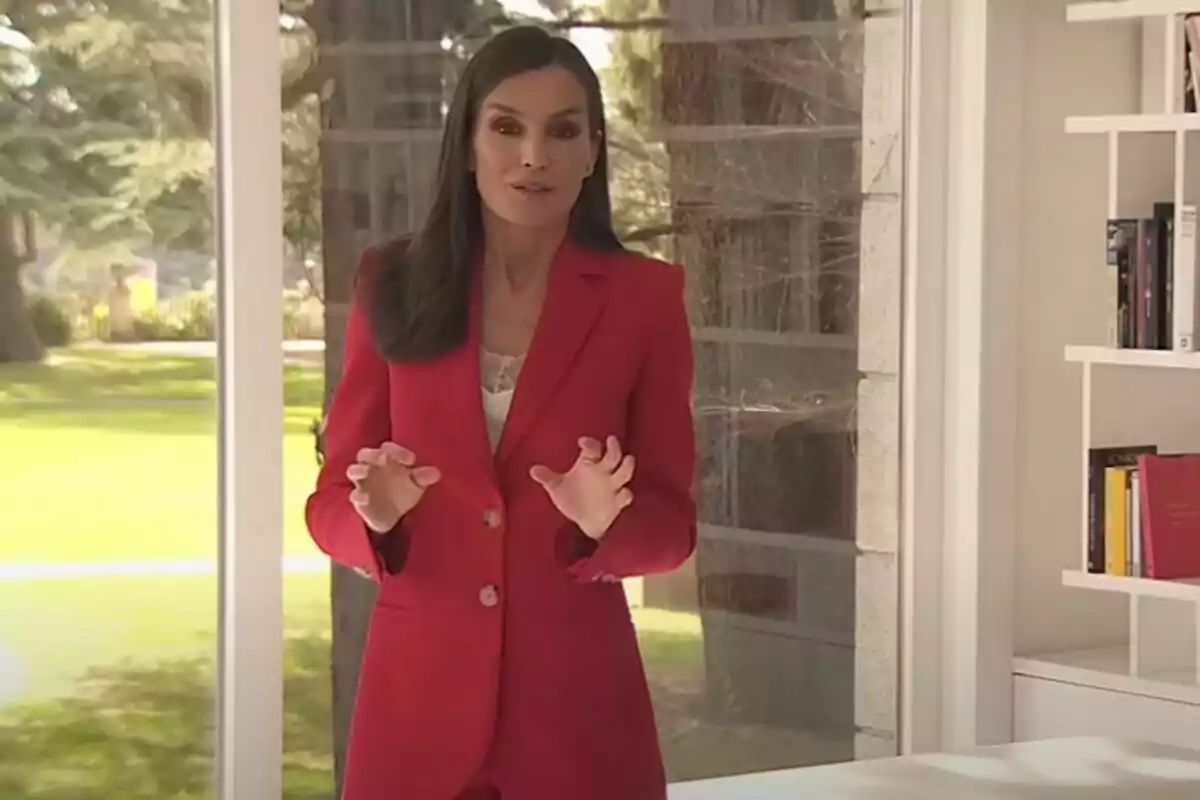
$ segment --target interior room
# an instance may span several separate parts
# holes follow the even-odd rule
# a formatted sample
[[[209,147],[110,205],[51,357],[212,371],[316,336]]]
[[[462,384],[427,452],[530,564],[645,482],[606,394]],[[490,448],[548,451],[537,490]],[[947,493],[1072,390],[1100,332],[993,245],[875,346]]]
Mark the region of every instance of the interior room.
[[[622,585],[641,658],[670,800],[825,798],[835,800],[1200,798],[1200,455],[1200,304],[1196,236],[1200,188],[1200,0],[172,0],[0,4],[0,164],[0,444],[0,678],[0,798],[313,800],[343,796],[356,692],[379,598],[405,581],[329,557],[304,514],[329,450],[330,401],[343,375],[363,249],[421,229],[429,210],[447,121],[466,65],[493,34],[535,24],[572,41],[600,83],[611,225],[630,251],[681,266],[693,362],[695,549],[678,569],[597,579]],[[498,582],[470,592],[470,610],[503,618],[509,588]],[[479,535],[494,537],[503,516],[489,505]]]

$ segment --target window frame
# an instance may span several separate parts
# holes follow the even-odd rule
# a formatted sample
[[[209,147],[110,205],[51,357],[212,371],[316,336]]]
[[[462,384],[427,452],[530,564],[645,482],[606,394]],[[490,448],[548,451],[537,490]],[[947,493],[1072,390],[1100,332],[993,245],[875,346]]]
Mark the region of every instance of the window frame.
[[[216,122],[214,131],[217,262],[218,484],[218,641],[214,795],[221,800],[282,797],[283,659],[282,577],[283,533],[282,183],[280,21],[278,4],[272,1],[216,0],[213,5]]]
[[[987,484],[977,465],[992,430],[981,425],[981,386],[997,377],[996,366],[979,355],[984,340],[983,219],[984,114],[986,101],[988,0],[909,0],[905,5],[906,55],[902,400],[901,530],[899,751],[911,753],[1010,739],[1011,673],[1002,647],[984,650],[980,633],[1011,627],[1011,592],[984,596],[980,576],[998,544],[982,524]],[[280,797],[282,792],[283,582],[282,328],[281,127],[278,7],[275,3],[215,0],[217,113],[218,329],[220,496],[218,709],[216,795],[220,799]],[[958,464],[974,466],[962,475],[951,472]],[[903,0],[877,3],[895,9]]]

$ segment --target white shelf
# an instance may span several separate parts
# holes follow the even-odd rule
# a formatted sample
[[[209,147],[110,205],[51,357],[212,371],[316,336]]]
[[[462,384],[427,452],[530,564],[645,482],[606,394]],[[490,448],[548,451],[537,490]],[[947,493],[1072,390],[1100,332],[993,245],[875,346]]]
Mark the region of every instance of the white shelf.
[[[1078,2],[1067,6],[1067,20],[1073,22],[1085,22],[1130,19],[1188,13],[1200,12],[1200,3],[1195,0],[1105,0],[1098,2]]]
[[[1083,726],[1135,714],[1128,728],[1147,731],[1166,718],[1190,731],[1200,716],[1200,580],[1172,581],[1089,573],[1079,567],[1061,572],[1061,584],[1072,589],[1123,595],[1130,599],[1116,607],[1096,601],[1088,616],[1125,628],[1117,645],[1079,649],[1079,631],[1062,630],[1058,647],[1066,647],[1075,633],[1074,648],[1014,657],[1013,672],[1022,679],[1026,700],[1037,708],[1027,709],[1027,718],[1048,729],[1058,727],[1056,715],[1078,717],[1070,722]],[[1108,141],[1106,162],[1094,163],[1092,170],[1107,171],[1107,216],[1116,214],[1128,192],[1123,175],[1127,155],[1120,134],[1160,134],[1163,148],[1176,154],[1173,174],[1176,196],[1183,190],[1185,158],[1192,132],[1200,132],[1200,113],[1177,113],[1183,58],[1179,15],[1200,13],[1200,0],[1107,0],[1103,2],[1071,2],[1066,9],[1067,22],[1121,21],[1141,42],[1142,53],[1131,77],[1142,79],[1141,106],[1167,112],[1068,116],[1063,123],[1067,134],[1104,135]],[[1064,347],[1065,361],[1085,365],[1081,372],[1079,482],[1087,495],[1086,452],[1094,438],[1105,439],[1112,425],[1105,414],[1093,419],[1094,366],[1141,369],[1141,373],[1104,374],[1137,384],[1151,379],[1146,370],[1200,370],[1200,353],[1071,345]],[[1088,505],[1079,503],[1078,549],[1086,550]],[[1171,425],[1163,424],[1144,432],[1149,441],[1172,440]],[[1087,702],[1098,703],[1104,710],[1083,709]],[[1187,414],[1183,404],[1174,413]],[[1184,735],[1166,730],[1163,735]]]
[[[1125,594],[1133,596],[1180,600],[1200,603],[1200,580],[1164,580],[1088,573],[1077,570],[1063,570],[1062,581],[1065,586]]]
[[[1163,350],[1122,349],[1093,346],[1078,346],[1070,345],[1065,348],[1064,357],[1068,362],[1118,366],[1200,370],[1200,352],[1179,352]]]
[[[1200,113],[1175,113],[1171,114],[1133,114],[1066,117],[1065,132],[1072,134],[1145,133],[1172,133],[1178,131],[1200,131]]]
[[[1189,704],[1200,707],[1200,683],[1195,669],[1188,667],[1155,671],[1143,676],[1131,676],[1128,646],[1117,646],[1044,653],[1014,658],[1013,667],[1015,674]]]

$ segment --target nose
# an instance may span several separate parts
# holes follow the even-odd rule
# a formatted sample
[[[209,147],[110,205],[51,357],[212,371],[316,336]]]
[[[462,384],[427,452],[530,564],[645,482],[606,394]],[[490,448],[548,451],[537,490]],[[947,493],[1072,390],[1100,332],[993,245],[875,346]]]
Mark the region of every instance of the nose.
[[[547,166],[548,159],[547,148],[543,136],[535,133],[525,137],[522,143],[522,150],[521,154],[523,166],[530,169],[540,169]]]

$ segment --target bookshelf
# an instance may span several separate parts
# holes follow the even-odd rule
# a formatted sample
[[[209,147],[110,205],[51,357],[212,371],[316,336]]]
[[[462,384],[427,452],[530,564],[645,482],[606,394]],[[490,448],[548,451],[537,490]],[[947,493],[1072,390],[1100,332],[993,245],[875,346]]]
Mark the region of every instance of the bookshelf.
[[[1099,0],[1095,2],[1077,2],[1067,7],[1067,20],[1071,22],[1088,22],[1122,20],[1173,15],[1194,12],[1197,6],[1196,0]]]
[[[1200,602],[1200,580],[1156,580],[1144,578],[1089,573],[1079,570],[1063,570],[1063,585],[1078,588],[1122,593],[1134,596]]]
[[[1164,113],[1160,114],[1131,114],[1066,117],[1065,128],[1067,133],[1076,134],[1162,133],[1200,131],[1200,115],[1192,113]]]
[[[1064,357],[1066,361],[1081,364],[1155,368],[1200,370],[1200,352],[1180,352],[1161,350],[1120,349],[1097,346],[1072,346],[1065,347]]]
[[[1078,460],[1082,490],[1077,527],[1068,528],[1079,543],[1074,566],[1060,572],[1063,587],[1123,598],[1127,606],[1124,641],[1105,646],[1036,653],[1014,658],[1017,714],[1037,719],[1037,723],[1024,723],[1025,730],[1054,727],[1053,717],[1095,720],[1097,726],[1126,724],[1146,730],[1159,726],[1166,732],[1155,735],[1193,737],[1200,728],[1200,580],[1164,580],[1088,572],[1088,466],[1090,448],[1129,444],[1129,439],[1158,446],[1161,452],[1195,451],[1200,443],[1200,416],[1193,411],[1199,403],[1171,402],[1170,397],[1200,398],[1200,352],[1067,344],[1062,360],[1079,368],[1081,448]],[[1144,133],[1173,141],[1173,170],[1162,176],[1164,196],[1176,208],[1173,247],[1179,250],[1179,207],[1198,204],[1194,184],[1195,163],[1189,164],[1188,150],[1200,128],[1200,113],[1182,113],[1184,33],[1181,15],[1200,12],[1200,0],[1110,0],[1069,4],[1065,12],[1068,23],[1116,21],[1120,24],[1142,26],[1143,42],[1154,46],[1143,50],[1142,113],[1066,117],[1065,133],[1107,136],[1107,162],[1095,165],[1108,173],[1107,217],[1116,219],[1124,206],[1123,181],[1136,173],[1121,162],[1139,149],[1126,146],[1125,140]],[[1135,403],[1167,399],[1146,412]],[[1099,602],[1096,614],[1110,614],[1114,606]]]

